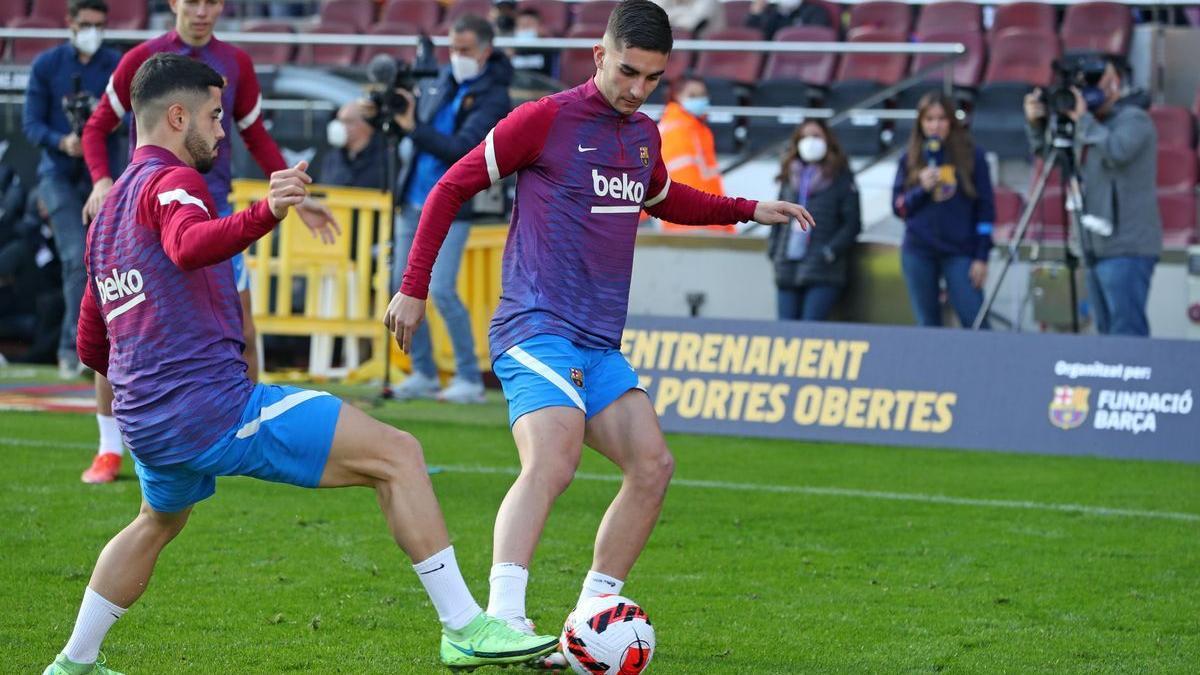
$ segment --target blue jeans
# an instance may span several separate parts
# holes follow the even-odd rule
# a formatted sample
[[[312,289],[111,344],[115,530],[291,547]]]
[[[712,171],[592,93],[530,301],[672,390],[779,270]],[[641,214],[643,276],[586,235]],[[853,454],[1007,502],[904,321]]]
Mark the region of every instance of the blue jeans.
[[[470,230],[470,223],[456,219],[452,224],[433,267],[429,295],[445,323],[451,339],[456,362],[456,378],[471,382],[482,382],[468,311],[457,293],[457,277]],[[410,207],[405,209],[395,228],[392,275],[392,287],[399,289],[422,210]],[[415,371],[432,378],[436,377],[437,370],[433,355],[433,349],[427,322],[422,322],[412,337],[410,356]]]
[[[1147,298],[1154,267],[1157,261],[1156,257],[1113,257],[1095,260],[1087,268],[1087,282],[1090,300],[1094,311],[1098,333],[1105,334],[1139,336],[1149,336],[1149,327],[1146,312]]]
[[[830,284],[813,284],[799,287],[778,287],[777,292],[778,316],[780,320],[793,320],[822,321],[827,320],[841,292],[841,287]]]
[[[62,273],[62,289],[65,308],[58,349],[58,360],[70,363],[77,363],[76,344],[77,325],[80,306],[87,278],[84,260],[86,233],[81,214],[83,206],[91,190],[91,184],[85,172],[77,179],[57,174],[47,174],[42,176],[38,187],[39,195],[47,209]]]
[[[970,267],[974,259],[968,256],[929,256],[902,249],[901,257],[902,269],[914,314],[918,324],[922,326],[942,326],[942,312],[939,300],[940,292],[939,279],[945,280],[949,301],[963,327],[971,327],[983,303],[983,292],[972,285],[969,276]]]

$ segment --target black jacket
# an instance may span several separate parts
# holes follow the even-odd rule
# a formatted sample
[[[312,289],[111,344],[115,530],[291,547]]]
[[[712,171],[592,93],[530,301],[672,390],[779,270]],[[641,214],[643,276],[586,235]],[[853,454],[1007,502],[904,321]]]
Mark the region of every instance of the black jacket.
[[[792,261],[786,259],[787,241],[790,234],[790,226],[773,226],[769,239],[768,254],[774,264],[776,285],[782,288],[798,287],[809,284],[821,284],[846,285],[849,273],[848,258],[861,229],[860,198],[852,173],[847,169],[833,179],[830,185],[823,190],[810,194],[806,206],[817,224],[810,234],[809,246],[802,260]],[[780,189],[779,199],[796,202],[795,188],[789,182]]]

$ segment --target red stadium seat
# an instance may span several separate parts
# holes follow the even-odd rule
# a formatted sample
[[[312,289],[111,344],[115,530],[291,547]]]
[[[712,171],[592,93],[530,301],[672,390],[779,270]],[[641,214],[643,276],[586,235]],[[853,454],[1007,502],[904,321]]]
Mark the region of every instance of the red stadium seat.
[[[1124,5],[1107,2],[1091,2],[1079,4],[1069,5],[1066,10],[1061,31],[1064,51],[1098,51],[1111,54],[1123,55],[1127,53],[1131,32],[1132,20],[1130,9]]]
[[[1061,187],[1048,185],[1034,210],[1029,229],[1026,234],[1026,241],[1053,242],[1062,242],[1066,240],[1067,228],[1065,224],[1063,207],[1064,195]]]
[[[418,28],[417,32],[424,31],[430,35],[439,25],[441,20],[442,6],[435,0],[390,0],[384,7],[380,15],[378,23],[392,25],[401,24],[414,26]],[[395,34],[385,32],[384,34]]]
[[[619,3],[614,0],[590,0],[575,4],[575,25],[590,26],[594,25],[605,26],[612,11]]]
[[[595,63],[592,50],[588,48],[582,49],[567,49],[562,51],[560,59],[560,80],[569,87],[573,87],[582,83],[596,73]],[[601,38],[605,30],[605,24],[577,25],[569,30],[566,37],[573,38]]]
[[[917,34],[916,42],[925,43],[962,43],[968,51],[953,64],[953,82],[955,86],[973,88],[979,86],[985,60],[985,50],[983,37],[980,33],[967,31],[950,31]],[[913,74],[924,68],[929,67],[944,57],[940,55],[920,54],[914,56],[911,70]],[[944,77],[941,68],[926,76],[926,80],[940,80]]]
[[[0,2],[0,26],[8,26],[13,19],[20,18],[27,16],[27,6],[22,0],[10,1],[8,2]]]
[[[291,63],[295,49],[295,45],[288,43],[235,43],[247,53],[255,64],[274,65],[286,65]],[[253,33],[283,33],[290,34],[294,32],[292,24],[287,22],[265,21],[246,21],[241,28],[242,32]]]
[[[1022,196],[1017,192],[1002,185],[997,185],[994,190],[994,196],[996,217],[994,225],[994,238],[997,243],[1004,243],[1010,241],[1015,232],[1015,228],[1018,223],[1024,207]]]
[[[532,8],[537,10],[540,16],[543,35],[555,37],[561,36],[566,33],[570,19],[570,6],[561,0],[521,0],[518,7],[522,9]]]
[[[1197,157],[1195,153],[1190,147],[1182,146],[1169,147],[1159,146],[1157,150],[1157,188],[1162,189],[1169,189],[1194,191],[1197,181]]]
[[[1182,106],[1160,105],[1155,104],[1150,108],[1149,113],[1154,123],[1157,133],[1157,142],[1160,147],[1167,146],[1182,146],[1190,148],[1195,147],[1195,127],[1193,118],[1190,112]]]
[[[746,19],[751,13],[752,2],[748,0],[731,0],[721,3],[721,11],[723,15],[725,27],[740,27],[745,25]]]
[[[883,85],[891,85],[903,78],[909,63],[909,56],[905,54],[870,54],[857,53],[843,55],[835,80],[840,82],[849,81],[868,81]],[[887,28],[870,28],[862,27],[847,41],[853,43],[890,42],[907,42],[907,34],[898,30]],[[897,4],[895,3],[878,3],[882,4]]]
[[[976,138],[982,147],[1006,159],[1027,157],[1029,153],[1025,121],[1022,114],[1023,98],[1034,86],[1046,86],[1052,78],[1052,64],[1059,54],[1057,35],[1033,32],[1017,28],[1010,28],[995,36],[990,46],[989,62],[984,79],[976,97],[971,125]]]
[[[909,5],[901,2],[885,1],[858,3],[851,8],[849,30],[853,31],[860,28],[869,27],[887,30],[894,34],[903,34],[906,38],[912,24],[912,14]]]
[[[1163,229],[1163,245],[1168,248],[1183,248],[1198,241],[1196,208],[1197,204],[1196,193],[1192,190],[1167,190],[1161,189],[1156,193]]]
[[[737,89],[739,85],[744,86],[750,85],[758,79],[763,64],[763,52],[729,51],[703,51],[698,58],[695,68],[696,74],[704,78],[708,85],[710,100],[717,105],[735,105],[739,103]],[[733,27],[706,33],[705,39],[719,41],[750,41],[761,40],[762,34],[756,29],[744,27]]]
[[[107,24],[107,28],[115,30],[138,30],[147,28],[148,16],[148,3],[144,0],[108,0],[107,4],[109,8]]]
[[[696,52],[679,50],[673,50],[669,58],[663,78],[668,82],[676,80],[691,68]],[[692,38],[685,29],[678,28],[671,31],[674,42]],[[664,87],[659,91],[665,91]]]
[[[984,81],[988,83],[1007,82],[1019,82],[1034,86],[1047,86],[1052,78],[1052,63],[1060,54],[1058,39],[1052,34],[1039,33],[1018,29],[1009,29],[993,37],[989,62]]]
[[[17,64],[27,64],[32,62],[38,54],[61,43],[61,39],[51,38],[24,38],[11,40],[10,49],[11,60]],[[9,28],[63,28],[63,21],[31,16],[32,17],[19,17],[10,21]]]
[[[493,3],[489,0],[456,0],[447,7],[441,27],[437,32],[441,35],[448,34],[455,21],[460,17],[470,14],[487,20]]]
[[[325,0],[320,9],[318,25],[328,25],[339,24],[348,25],[354,28],[351,33],[363,32],[374,22],[375,4],[372,0]]]
[[[917,34],[982,32],[981,13],[980,5],[970,2],[946,1],[928,4],[923,7],[917,20],[915,30]]]
[[[333,44],[324,44],[320,45],[305,45],[301,48],[298,59],[302,63],[326,66],[343,67],[352,65],[357,61],[359,49],[358,45]],[[313,35],[328,34],[352,34],[358,32],[356,27],[348,23],[330,22],[323,21],[306,32]]]
[[[66,19],[68,11],[68,0],[33,0],[29,15],[30,17],[44,19],[56,22],[55,27],[62,27],[66,25]]]
[[[837,65],[837,54],[830,53],[797,52],[791,53],[775,52],[768,57],[762,79],[766,81],[787,80],[798,81],[810,85],[825,86],[831,82]],[[776,34],[775,40],[781,42],[837,42],[837,34],[834,29],[817,26],[798,26],[782,29]]]
[[[1016,2],[1008,4],[999,4],[996,8],[996,12],[989,35],[989,39],[1009,29],[1021,29],[1038,33],[1057,33],[1055,9],[1052,5],[1034,2]]]
[[[411,63],[416,54],[416,46],[407,46],[374,45],[363,48],[359,58],[361,63],[368,64],[375,55],[382,53],[387,54],[395,58]],[[380,22],[371,27],[367,33],[371,35],[416,35],[420,33],[421,27],[413,24],[400,22]]]

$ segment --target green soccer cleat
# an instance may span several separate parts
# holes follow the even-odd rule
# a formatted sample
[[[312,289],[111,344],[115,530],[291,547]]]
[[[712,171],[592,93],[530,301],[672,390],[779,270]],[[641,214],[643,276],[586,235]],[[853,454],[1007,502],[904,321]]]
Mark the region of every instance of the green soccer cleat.
[[[552,652],[557,648],[558,638],[554,636],[524,634],[511,628],[505,621],[481,613],[460,631],[454,631],[453,637],[448,630],[443,632],[440,651],[442,663],[453,669],[473,669],[480,666],[518,664],[529,661]]]
[[[105,659],[102,653],[95,664],[80,664],[69,660],[64,653],[60,653],[52,664],[45,669],[43,675],[123,675],[105,666]]]

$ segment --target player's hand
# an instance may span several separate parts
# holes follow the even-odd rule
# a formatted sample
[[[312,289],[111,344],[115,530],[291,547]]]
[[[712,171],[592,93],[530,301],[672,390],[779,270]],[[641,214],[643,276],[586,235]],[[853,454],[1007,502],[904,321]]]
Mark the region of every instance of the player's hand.
[[[1041,98],[1042,92],[1041,88],[1036,88],[1024,97],[1023,106],[1026,119],[1029,123],[1034,124],[1040,123],[1046,116],[1046,107]]]
[[[307,198],[307,185],[312,183],[312,179],[306,172],[309,162],[301,160],[294,167],[274,172],[270,175],[267,200],[271,212],[278,220],[282,220],[290,207],[297,206]]]
[[[774,225],[789,223],[794,217],[804,231],[816,226],[812,216],[803,206],[783,201],[773,201],[771,202],[759,202],[755,209],[753,220],[761,224]]]
[[[397,292],[390,302],[383,321],[387,327],[395,336],[397,343],[404,353],[409,353],[411,347],[413,334],[424,319],[426,307],[426,301]]]
[[[311,197],[308,197],[296,206],[297,214],[309,229],[314,238],[319,238],[324,244],[333,244],[341,233],[341,230],[328,207]]]
[[[926,192],[932,192],[937,185],[939,176],[938,169],[931,167],[925,167],[919,171],[918,177],[919,183]]]
[[[971,263],[969,270],[969,279],[973,287],[977,289],[983,288],[987,278],[987,265],[986,261],[976,260]]]
[[[109,177],[98,179],[94,184],[92,190],[82,210],[82,221],[86,224],[91,222],[99,212],[103,204],[105,198],[113,185],[113,180]]]
[[[58,145],[59,148],[63,153],[75,158],[82,157],[82,147],[80,139],[78,135],[73,132],[62,137]]]

